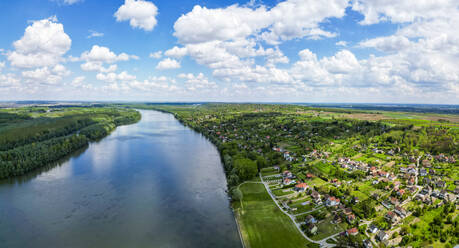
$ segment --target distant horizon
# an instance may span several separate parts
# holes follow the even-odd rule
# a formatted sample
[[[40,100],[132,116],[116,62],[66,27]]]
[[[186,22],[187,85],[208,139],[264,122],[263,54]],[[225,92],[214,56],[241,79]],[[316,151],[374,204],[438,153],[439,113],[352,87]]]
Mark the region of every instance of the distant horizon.
[[[177,104],[195,104],[218,103],[222,103],[249,104],[307,104],[330,105],[335,105],[340,104],[349,105],[353,104],[358,105],[386,105],[390,106],[399,105],[422,105],[445,106],[459,106],[459,104],[426,103],[405,103],[401,102],[395,103],[373,102],[295,102],[267,101],[207,101],[161,101],[121,100],[36,100],[32,99],[30,100],[0,100],[0,103],[5,103],[36,102],[48,102],[57,103],[61,102],[70,103],[96,103],[100,102],[105,103],[137,103],[160,104],[164,103]]]

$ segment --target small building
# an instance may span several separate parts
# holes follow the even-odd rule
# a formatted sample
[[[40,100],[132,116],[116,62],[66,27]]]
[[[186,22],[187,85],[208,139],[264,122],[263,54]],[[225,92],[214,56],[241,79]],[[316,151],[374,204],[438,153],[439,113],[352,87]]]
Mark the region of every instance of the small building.
[[[373,246],[370,240],[369,239],[365,239],[363,242],[364,247],[367,248],[373,248]]]
[[[346,232],[347,235],[350,236],[354,236],[358,234],[358,230],[355,226],[354,228],[348,229]]]
[[[385,216],[385,218],[386,220],[391,222],[393,223],[397,221],[397,217],[395,213],[391,211],[388,211]]]
[[[396,206],[394,212],[400,216],[400,217],[405,218],[407,215],[407,213],[405,209],[399,206]]]
[[[309,186],[305,183],[299,183],[295,185],[295,190],[299,192],[303,192],[309,188]]]
[[[369,232],[373,234],[378,232],[380,230],[375,226],[377,225],[371,224],[368,229]]]
[[[313,217],[315,216],[309,215],[308,215],[305,220],[305,222],[309,224],[313,224],[317,223],[317,220]]]
[[[316,234],[318,230],[317,226],[313,224],[309,224],[307,227],[308,232],[312,234],[313,235],[315,235]]]
[[[346,216],[346,219],[349,224],[350,224],[354,222],[356,218],[354,214],[350,214]]]
[[[329,197],[328,199],[327,197],[326,204],[325,202],[326,206],[330,207],[338,205],[340,203],[340,199],[333,197]]]
[[[381,232],[380,230],[376,236],[376,238],[380,241],[384,241],[388,239],[389,237],[389,235],[385,233],[385,232],[381,230]]]

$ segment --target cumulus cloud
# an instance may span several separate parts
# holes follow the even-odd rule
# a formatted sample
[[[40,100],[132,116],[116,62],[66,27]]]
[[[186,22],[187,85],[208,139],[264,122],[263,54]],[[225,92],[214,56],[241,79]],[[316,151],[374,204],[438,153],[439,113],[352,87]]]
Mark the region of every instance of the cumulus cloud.
[[[34,70],[30,70],[22,71],[22,77],[27,81],[35,83],[50,84],[55,84],[61,81],[63,77],[67,76],[71,74],[72,73],[63,66],[64,65],[58,64],[57,65],[51,68],[47,67],[44,67],[38,68]]]
[[[53,66],[63,61],[62,56],[71,48],[71,39],[64,31],[63,25],[57,22],[57,18],[52,17],[50,18],[37,21],[33,21],[31,25],[27,27],[23,36],[20,40],[15,41],[13,44],[15,50],[9,53],[7,57],[12,66],[23,68],[32,68],[49,66]]]
[[[181,67],[180,63],[176,60],[168,58],[165,59],[161,61],[157,64],[156,69],[160,70],[177,69]]]
[[[108,67],[104,67],[102,62],[98,61],[94,62],[90,61],[88,61],[80,66],[82,70],[87,71],[96,71],[104,73],[113,72],[117,70],[117,65],[115,64],[109,65]]]
[[[158,9],[152,2],[140,0],[125,0],[125,2],[117,11],[114,15],[118,22],[125,21],[129,21],[130,25],[134,28],[138,28],[142,29],[146,31],[152,31],[155,26],[156,26],[157,22],[156,17],[158,13]]]
[[[352,9],[356,11],[360,12],[364,15],[364,19],[360,23],[363,25],[370,25],[385,21],[396,23],[414,22],[419,18],[429,19],[443,17],[449,13],[457,11],[458,6],[458,2],[454,0],[423,1],[418,1],[414,5],[412,1],[406,0],[356,0],[352,2]]]
[[[80,58],[83,60],[87,61],[96,62],[113,63],[119,61],[126,61],[130,59],[138,59],[138,57],[134,55],[129,55],[125,53],[121,53],[117,55],[108,48],[102,46],[94,45],[90,51],[86,51],[82,53]]]
[[[150,53],[149,56],[151,58],[160,59],[162,57],[163,53],[162,51],[156,51],[158,52]]]
[[[215,82],[209,81],[207,77],[202,73],[195,75],[191,73],[188,74],[180,74],[179,73],[178,78],[185,79],[186,81],[185,85],[187,89],[192,91],[199,90],[204,90],[213,89],[217,88],[217,84]]]
[[[283,40],[288,40],[307,36],[311,38],[326,37],[331,37],[336,34],[321,29],[319,24],[328,18],[336,17],[339,18],[345,15],[345,9],[348,4],[347,0],[336,0],[328,1],[326,5],[318,1],[310,0],[290,0],[279,3],[271,9],[261,6],[255,9],[245,6],[233,5],[225,8],[209,9],[198,5],[194,7],[192,11],[180,17],[174,25],[175,35],[181,43],[198,43],[218,40],[220,41],[241,39],[251,35],[255,35],[271,43],[277,43]]]
[[[132,81],[136,79],[136,76],[128,74],[126,71],[124,71],[118,74],[113,72],[111,72],[106,74],[102,73],[98,73],[95,77],[99,80],[108,82],[113,83],[119,81],[124,82],[128,81]]]

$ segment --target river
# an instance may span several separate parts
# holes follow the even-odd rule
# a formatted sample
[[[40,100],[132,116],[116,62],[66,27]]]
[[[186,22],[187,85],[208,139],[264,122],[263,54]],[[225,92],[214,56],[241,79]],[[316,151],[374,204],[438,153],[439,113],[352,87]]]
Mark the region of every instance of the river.
[[[236,225],[226,193],[226,181],[217,149],[204,137],[179,123],[172,115],[153,111],[141,110],[142,120],[136,124],[118,127],[113,133],[59,164],[50,168],[11,180],[0,182],[0,247],[141,247],[241,247]]]

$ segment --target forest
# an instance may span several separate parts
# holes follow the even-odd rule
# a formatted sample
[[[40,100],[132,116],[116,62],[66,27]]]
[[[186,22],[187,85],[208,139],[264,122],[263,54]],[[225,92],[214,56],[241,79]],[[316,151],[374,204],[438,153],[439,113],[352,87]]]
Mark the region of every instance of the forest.
[[[86,146],[91,142],[102,138],[106,136],[118,126],[134,123],[140,120],[140,113],[131,109],[104,107],[23,107],[19,108],[0,109],[0,179],[22,175],[28,172],[56,161]]]

